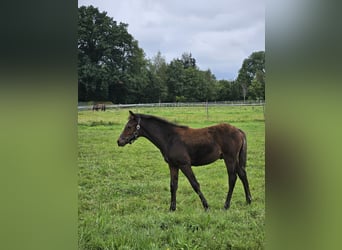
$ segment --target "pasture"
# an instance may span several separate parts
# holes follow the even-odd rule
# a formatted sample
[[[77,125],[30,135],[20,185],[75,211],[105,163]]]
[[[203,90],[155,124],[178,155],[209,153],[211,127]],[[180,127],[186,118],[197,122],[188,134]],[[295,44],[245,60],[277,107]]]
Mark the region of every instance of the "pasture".
[[[192,168],[211,209],[205,213],[199,198],[184,175],[180,172],[177,196],[177,210],[169,213],[170,193],[170,184],[169,169],[157,148],[145,138],[140,138],[131,145],[129,144],[122,148],[117,146],[117,139],[128,119],[128,109],[114,109],[104,112],[82,111],[78,112],[78,155],[79,177],[78,187],[79,211],[79,249],[265,249],[265,134],[263,106],[210,106],[208,119],[204,107],[132,108],[133,112],[159,116],[176,123],[196,128],[208,126],[223,122],[229,123],[245,131],[247,135],[248,146],[247,155],[247,171],[252,197],[251,205],[246,204],[243,186],[239,178],[236,183],[229,210],[224,210],[223,207],[228,189],[228,176],[223,160],[219,160],[211,165]]]

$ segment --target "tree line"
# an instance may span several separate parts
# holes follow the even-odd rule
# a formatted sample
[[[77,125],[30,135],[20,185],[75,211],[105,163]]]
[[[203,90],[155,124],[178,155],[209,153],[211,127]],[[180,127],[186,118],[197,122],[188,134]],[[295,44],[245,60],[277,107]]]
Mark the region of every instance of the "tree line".
[[[78,101],[110,101],[114,103],[138,103],[161,102],[189,102],[243,100],[265,100],[265,51],[254,52],[247,58],[243,62],[236,79],[232,81],[224,80],[217,80],[210,70],[200,70],[196,63],[196,59],[188,51],[168,63],[159,51],[153,58],[146,58],[143,49],[139,47],[138,42],[127,30],[128,24],[118,23],[105,13],[92,6],[80,6],[78,12]]]

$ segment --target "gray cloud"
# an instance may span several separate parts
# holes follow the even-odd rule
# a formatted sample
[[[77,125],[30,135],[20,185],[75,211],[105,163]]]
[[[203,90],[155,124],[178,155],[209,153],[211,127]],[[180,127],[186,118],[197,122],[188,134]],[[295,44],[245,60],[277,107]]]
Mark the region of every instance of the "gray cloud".
[[[258,1],[248,0],[213,0],[209,1],[187,0],[158,1],[154,0],[121,0],[111,1],[79,0],[78,5],[91,5],[98,7],[100,11],[106,11],[114,20],[129,24],[128,30],[139,42],[139,46],[144,49],[147,57],[151,58],[159,51],[165,56],[168,61],[181,56],[185,52],[191,52],[199,67],[204,70],[211,69],[218,79],[235,79],[244,59],[254,51],[265,50],[265,0]]]

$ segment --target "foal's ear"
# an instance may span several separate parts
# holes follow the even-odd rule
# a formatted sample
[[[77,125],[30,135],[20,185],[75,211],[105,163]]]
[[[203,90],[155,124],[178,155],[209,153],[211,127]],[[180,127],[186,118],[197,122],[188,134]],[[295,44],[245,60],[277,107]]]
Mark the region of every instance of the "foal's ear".
[[[130,117],[130,118],[134,118],[135,116],[135,114],[130,110],[129,109]]]

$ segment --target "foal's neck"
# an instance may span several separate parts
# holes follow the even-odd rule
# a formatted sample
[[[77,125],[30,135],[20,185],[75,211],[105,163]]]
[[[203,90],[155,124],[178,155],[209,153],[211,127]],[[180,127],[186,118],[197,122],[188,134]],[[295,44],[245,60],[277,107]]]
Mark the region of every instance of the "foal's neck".
[[[157,120],[145,121],[142,118],[141,124],[141,128],[143,128],[143,131],[142,136],[146,138],[153,143],[156,147],[160,149],[162,153],[165,152],[165,149],[170,136],[174,133],[173,127],[170,123],[170,125],[166,124],[161,124],[161,122]]]

